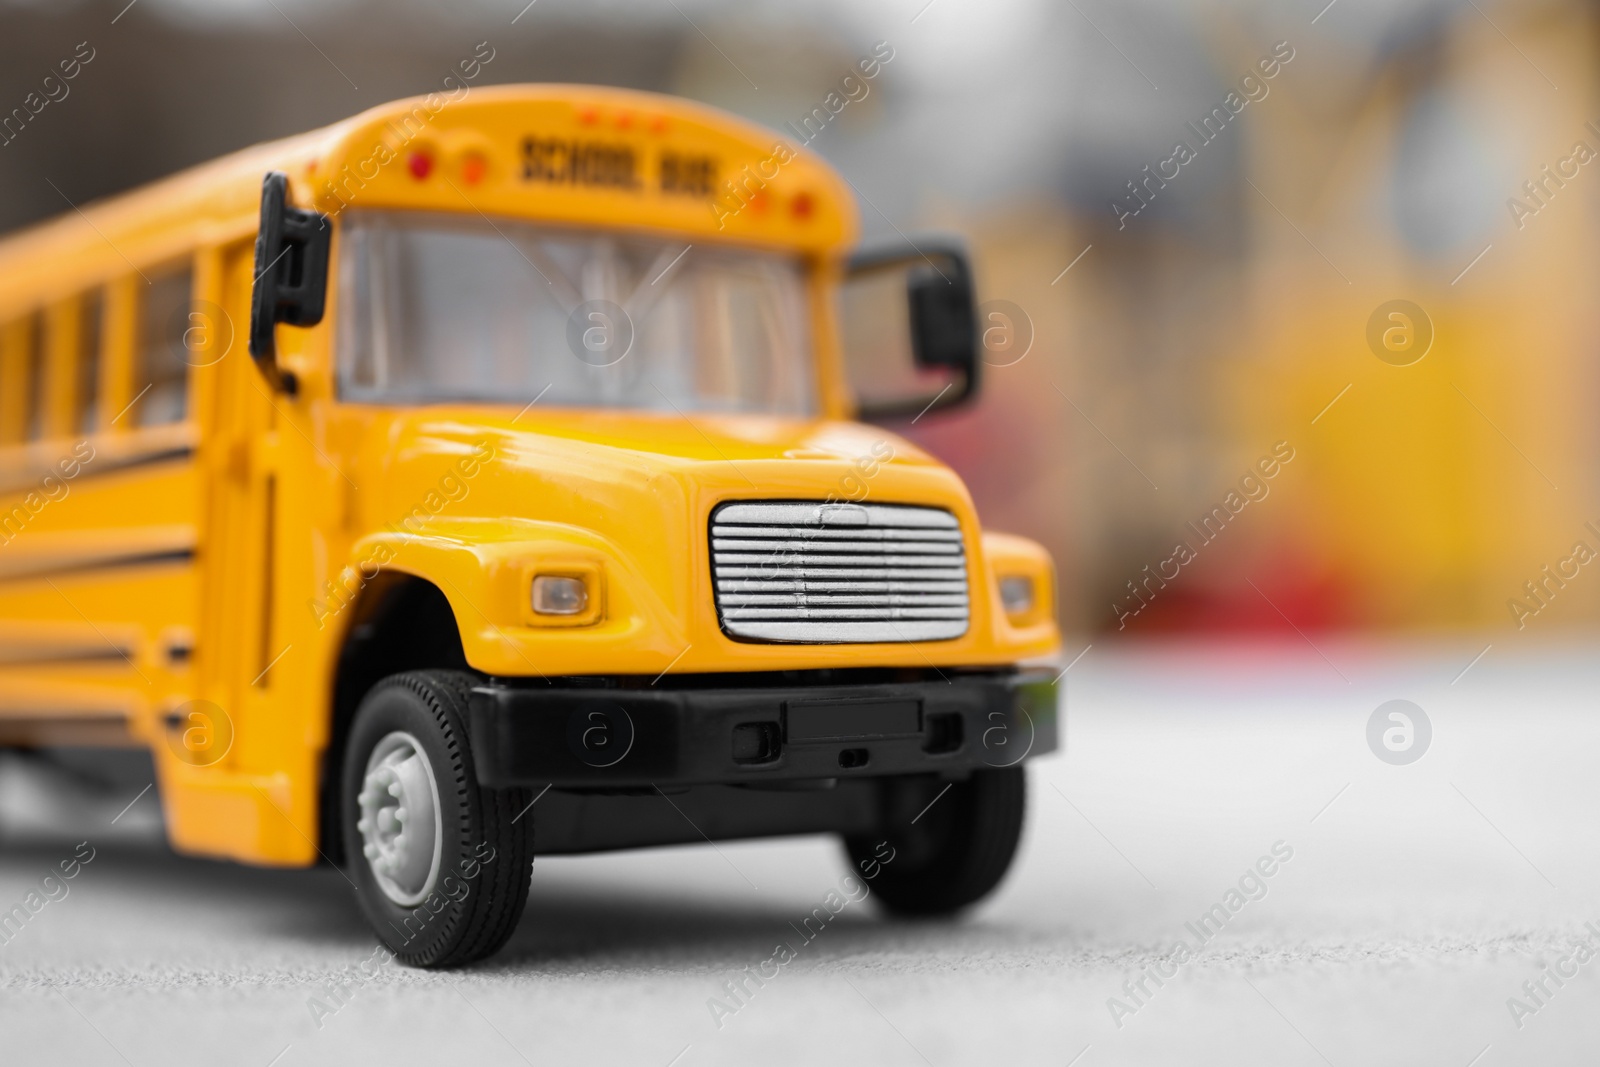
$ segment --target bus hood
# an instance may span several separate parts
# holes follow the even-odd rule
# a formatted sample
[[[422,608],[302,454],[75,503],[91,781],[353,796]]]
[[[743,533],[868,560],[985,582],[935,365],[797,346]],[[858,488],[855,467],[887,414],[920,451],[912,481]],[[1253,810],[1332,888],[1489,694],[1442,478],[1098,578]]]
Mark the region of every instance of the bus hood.
[[[491,416],[482,410],[397,413],[385,433],[363,435],[385,446],[384,492],[377,494],[387,515],[403,515],[467,454],[487,459],[466,483],[467,493],[449,509],[456,516],[517,516],[605,528],[621,522],[660,521],[654,504],[672,485],[689,497],[902,501],[958,508],[968,505],[964,486],[947,467],[906,440],[879,428],[846,422],[715,414],[667,415],[602,412],[512,412]]]
[[[880,428],[838,421],[702,414],[687,415],[451,408],[349,410],[346,437],[360,449],[350,471],[362,488],[344,526],[355,534],[344,556],[347,576],[360,584],[380,569],[407,572],[430,581],[451,600],[470,664],[489,674],[521,675],[535,672],[657,674],[670,664],[679,672],[861,665],[863,654],[879,665],[927,667],[926,654],[907,644],[763,644],[732,639],[720,629],[711,573],[710,517],[719,504],[736,501],[818,501],[916,505],[948,510],[960,526],[972,596],[970,627],[963,636],[938,642],[941,664],[994,664],[1051,652],[1058,639],[1048,619],[1014,631],[999,614],[989,555],[1005,546],[983,535],[966,488],[953,471],[907,441]],[[528,584],[542,573],[588,575],[597,582],[598,618],[568,622],[531,615]],[[1048,589],[1048,558],[1030,548],[1011,552],[1014,564],[1036,571]]]

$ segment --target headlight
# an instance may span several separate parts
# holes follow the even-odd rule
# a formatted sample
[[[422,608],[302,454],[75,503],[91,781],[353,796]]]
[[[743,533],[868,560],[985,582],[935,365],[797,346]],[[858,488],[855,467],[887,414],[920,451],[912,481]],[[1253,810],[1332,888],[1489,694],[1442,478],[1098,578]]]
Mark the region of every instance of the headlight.
[[[582,614],[588,609],[590,598],[586,583],[582,578],[562,575],[537,575],[532,582],[531,600],[532,610],[538,615],[573,616]]]
[[[1035,593],[1033,580],[1025,576],[1010,576],[999,578],[999,590],[1002,604],[1007,615],[1013,617],[1024,616],[1031,612],[1035,605]]]

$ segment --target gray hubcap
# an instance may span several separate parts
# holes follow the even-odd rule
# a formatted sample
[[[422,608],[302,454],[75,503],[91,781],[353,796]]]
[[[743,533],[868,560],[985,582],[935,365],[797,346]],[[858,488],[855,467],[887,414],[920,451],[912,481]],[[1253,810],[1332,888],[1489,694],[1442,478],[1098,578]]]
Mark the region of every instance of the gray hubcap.
[[[393,903],[407,907],[420,904],[435,887],[440,867],[443,832],[440,801],[434,774],[422,745],[411,734],[397,730],[380,739],[370,755],[358,800],[360,815],[357,825],[363,844],[362,851],[376,882]]]

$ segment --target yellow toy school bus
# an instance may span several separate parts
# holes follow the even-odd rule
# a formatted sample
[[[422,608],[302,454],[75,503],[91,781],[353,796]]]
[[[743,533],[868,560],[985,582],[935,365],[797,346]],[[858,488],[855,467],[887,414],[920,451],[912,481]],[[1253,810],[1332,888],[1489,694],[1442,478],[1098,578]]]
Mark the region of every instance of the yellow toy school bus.
[[[1055,747],[1053,570],[1034,543],[983,531],[959,478],[911,444],[852,418],[919,411],[969,395],[977,383],[974,314],[965,257],[947,244],[851,255],[856,223],[847,186],[817,158],[718,111],[659,96],[579,86],[513,86],[399,102],[307,135],[245,151],[0,241],[0,745],[148,747],[173,847],[263,865],[341,864],[378,936],[406,962],[437,967],[482,958],[505,943],[525,903],[533,855],[781,834],[836,833],[894,912],[948,914],[990,892],[1010,864],[1023,820],[1023,758]],[[936,395],[866,395],[852,386],[840,325],[841,292],[870,292],[908,339],[906,363],[948,384]]]

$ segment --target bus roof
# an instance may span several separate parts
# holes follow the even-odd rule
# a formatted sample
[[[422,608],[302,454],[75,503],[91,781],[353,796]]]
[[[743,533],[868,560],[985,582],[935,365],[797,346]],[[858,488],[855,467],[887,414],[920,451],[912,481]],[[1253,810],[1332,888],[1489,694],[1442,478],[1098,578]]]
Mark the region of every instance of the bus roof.
[[[255,230],[262,176],[271,169],[288,173],[294,202],[334,215],[367,208],[406,209],[527,218],[568,224],[673,231],[693,239],[739,242],[827,255],[854,242],[858,226],[850,189],[826,163],[790,138],[712,107],[658,94],[584,85],[546,84],[459,88],[382,105],[320,130],[248,148],[0,239],[0,317],[9,317],[60,295],[184,255],[198,246],[246,237]]]

